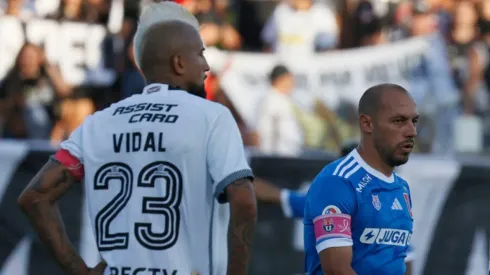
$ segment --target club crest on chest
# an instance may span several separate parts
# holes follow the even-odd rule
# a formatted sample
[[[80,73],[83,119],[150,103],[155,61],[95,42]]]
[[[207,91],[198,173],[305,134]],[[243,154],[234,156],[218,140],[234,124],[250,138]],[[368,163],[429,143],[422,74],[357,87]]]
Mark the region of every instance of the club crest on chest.
[[[379,199],[379,195],[374,195],[373,193],[372,198],[372,203],[375,209],[379,211],[381,208],[381,203]]]

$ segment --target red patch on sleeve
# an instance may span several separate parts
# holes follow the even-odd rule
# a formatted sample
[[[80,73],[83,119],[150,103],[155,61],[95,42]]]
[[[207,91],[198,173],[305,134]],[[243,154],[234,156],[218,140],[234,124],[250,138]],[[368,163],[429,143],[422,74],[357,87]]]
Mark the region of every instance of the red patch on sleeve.
[[[69,153],[70,152],[64,149],[60,149],[54,156],[54,158],[67,168],[70,173],[78,180],[80,181],[84,176],[84,167],[82,163],[75,157]]]

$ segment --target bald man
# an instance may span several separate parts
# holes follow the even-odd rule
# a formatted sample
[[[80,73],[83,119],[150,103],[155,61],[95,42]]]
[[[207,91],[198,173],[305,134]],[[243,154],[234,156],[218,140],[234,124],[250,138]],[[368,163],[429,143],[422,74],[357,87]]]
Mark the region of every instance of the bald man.
[[[148,84],[140,95],[134,95],[90,116],[74,132],[29,184],[18,201],[45,245],[67,274],[170,274],[175,275],[196,273],[214,275],[246,275],[250,256],[252,238],[256,221],[256,200],[252,183],[253,175],[245,157],[243,145],[238,128],[229,110],[222,105],[205,100],[204,79],[209,67],[203,55],[204,48],[196,18],[177,4],[170,2],[152,3],[142,14],[134,40],[135,59]],[[56,202],[75,184],[84,184],[91,223],[103,262],[93,269],[87,267],[68,240]]]
[[[407,270],[406,260],[410,252],[410,241],[412,233],[413,221],[410,189],[408,183],[394,172],[395,167],[406,163],[414,145],[414,140],[417,135],[416,126],[418,119],[415,102],[404,88],[393,84],[381,84],[370,88],[362,96],[359,103],[359,126],[362,134],[359,147],[344,157],[327,165],[317,176],[310,187],[305,201],[304,214],[305,272],[311,275],[336,275],[375,274],[380,275],[405,274]]]

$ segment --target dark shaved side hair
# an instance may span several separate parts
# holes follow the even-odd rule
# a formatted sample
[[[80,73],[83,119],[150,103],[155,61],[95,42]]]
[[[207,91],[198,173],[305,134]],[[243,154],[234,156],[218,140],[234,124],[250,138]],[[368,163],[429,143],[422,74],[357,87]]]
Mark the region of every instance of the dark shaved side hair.
[[[376,116],[378,110],[380,106],[382,98],[385,92],[393,91],[400,92],[408,94],[408,91],[404,88],[398,85],[389,83],[384,83],[371,87],[364,92],[359,102],[358,109],[358,115],[367,115],[372,117]]]

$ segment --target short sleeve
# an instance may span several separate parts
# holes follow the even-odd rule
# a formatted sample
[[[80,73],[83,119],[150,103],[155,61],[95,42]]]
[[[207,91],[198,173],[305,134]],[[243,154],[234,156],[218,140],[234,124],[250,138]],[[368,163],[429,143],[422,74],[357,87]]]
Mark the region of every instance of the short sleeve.
[[[328,248],[335,247],[352,246],[351,219],[356,210],[356,200],[354,191],[349,182],[344,179],[333,176],[320,176],[315,179],[310,188],[307,195],[305,205],[305,220],[311,221],[313,225],[316,242],[316,248],[318,253]]]
[[[292,191],[287,189],[283,189],[280,195],[281,203],[281,207],[286,218],[304,218],[304,210],[306,195],[301,193]]]
[[[219,202],[223,203],[227,201],[225,191],[227,186],[237,180],[245,178],[253,179],[253,175],[246,158],[242,139],[238,127],[229,110],[225,109],[215,120],[212,125],[207,138],[207,163],[208,169],[213,181],[214,193]]]
[[[83,163],[82,138],[83,138],[82,133],[83,124],[82,124],[73,131],[68,139],[62,142],[60,146],[63,149],[67,150],[71,155],[75,157],[82,163]]]
[[[70,135],[69,139],[60,144],[61,149],[54,154],[51,159],[59,163],[68,168],[68,170],[77,180],[81,180],[84,176],[84,170],[82,148],[82,124]]]

